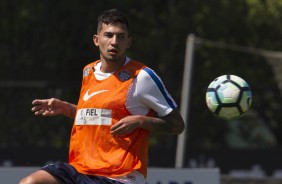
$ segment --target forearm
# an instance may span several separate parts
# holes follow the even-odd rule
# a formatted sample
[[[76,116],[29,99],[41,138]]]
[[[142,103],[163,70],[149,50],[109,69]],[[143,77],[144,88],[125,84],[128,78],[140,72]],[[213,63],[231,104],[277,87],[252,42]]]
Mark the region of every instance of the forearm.
[[[153,132],[168,134],[180,134],[184,129],[184,124],[183,120],[178,111],[174,110],[170,113],[170,114],[164,117],[159,118],[155,117],[144,117],[141,124],[141,127],[150,131]]]
[[[76,107],[78,107],[74,104],[72,104],[68,102],[64,101],[62,101],[63,105],[62,111],[62,115],[66,116],[70,118],[75,118],[76,111]]]
[[[167,116],[159,118],[155,117],[150,117],[139,115],[133,115],[123,118],[118,122],[112,126],[110,131],[113,136],[121,136],[130,133],[136,129],[136,128],[140,128],[148,130],[152,132],[162,133],[167,134],[180,134],[184,129],[184,123],[182,118],[178,110],[175,109],[170,113]]]

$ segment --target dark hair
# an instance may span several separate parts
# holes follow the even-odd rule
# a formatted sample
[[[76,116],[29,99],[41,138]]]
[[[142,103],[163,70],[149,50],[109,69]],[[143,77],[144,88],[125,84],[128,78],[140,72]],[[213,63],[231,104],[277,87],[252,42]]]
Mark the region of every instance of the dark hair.
[[[109,9],[111,10],[107,10],[103,12],[102,12],[98,18],[98,23],[97,32],[98,32],[102,29],[102,25],[103,23],[109,25],[107,24],[112,24],[121,23],[126,25],[128,31],[129,33],[129,22],[126,16],[120,10],[116,9]]]

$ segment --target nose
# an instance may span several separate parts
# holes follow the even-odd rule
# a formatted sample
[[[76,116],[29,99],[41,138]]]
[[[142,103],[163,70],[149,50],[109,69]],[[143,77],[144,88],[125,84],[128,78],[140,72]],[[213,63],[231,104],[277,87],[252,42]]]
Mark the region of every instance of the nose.
[[[118,43],[118,39],[117,35],[113,35],[112,39],[111,40],[111,44],[113,45],[117,45]]]

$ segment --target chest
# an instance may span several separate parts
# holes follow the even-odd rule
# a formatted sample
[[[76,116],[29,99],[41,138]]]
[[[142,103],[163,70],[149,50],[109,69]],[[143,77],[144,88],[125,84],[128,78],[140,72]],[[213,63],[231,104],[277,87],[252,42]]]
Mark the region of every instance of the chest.
[[[94,75],[93,72],[92,74],[88,76],[83,80],[78,107],[81,108],[91,107],[106,108],[112,109],[113,108],[121,108],[121,106],[124,106],[126,100],[128,89],[133,79],[131,78],[126,79],[128,80],[121,80],[118,74],[116,75],[112,75],[106,79],[102,80],[97,80]]]

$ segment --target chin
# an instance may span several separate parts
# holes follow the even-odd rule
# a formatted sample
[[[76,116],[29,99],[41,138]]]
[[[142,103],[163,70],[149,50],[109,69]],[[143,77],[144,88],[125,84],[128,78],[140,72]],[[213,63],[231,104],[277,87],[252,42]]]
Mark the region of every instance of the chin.
[[[121,57],[109,57],[105,59],[108,61],[111,62],[117,62],[121,61]]]

